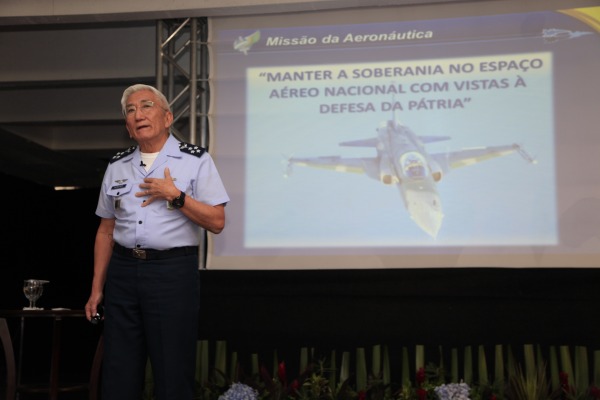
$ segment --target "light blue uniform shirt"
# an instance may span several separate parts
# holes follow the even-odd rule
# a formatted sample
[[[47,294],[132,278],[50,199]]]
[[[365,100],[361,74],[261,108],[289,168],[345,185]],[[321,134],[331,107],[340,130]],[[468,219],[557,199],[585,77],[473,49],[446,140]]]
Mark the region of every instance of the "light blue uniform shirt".
[[[184,246],[198,246],[200,238],[200,228],[179,210],[168,207],[166,200],[156,200],[146,207],[142,207],[144,197],[136,197],[135,193],[143,190],[139,187],[145,177],[164,178],[164,171],[167,166],[176,186],[188,196],[212,206],[226,203],[230,200],[211,156],[199,146],[178,142],[171,134],[148,172],[141,165],[141,153],[138,146],[134,146],[113,157],[105,173],[100,191],[96,214],[102,218],[115,218],[114,240],[126,248],[149,248],[161,250]]]

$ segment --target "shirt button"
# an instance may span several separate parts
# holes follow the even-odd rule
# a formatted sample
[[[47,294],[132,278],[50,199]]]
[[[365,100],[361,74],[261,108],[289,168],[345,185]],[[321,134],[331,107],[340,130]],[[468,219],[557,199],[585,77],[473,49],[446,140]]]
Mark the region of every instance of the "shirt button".
[[[142,224],[142,221],[138,221],[138,224]]]

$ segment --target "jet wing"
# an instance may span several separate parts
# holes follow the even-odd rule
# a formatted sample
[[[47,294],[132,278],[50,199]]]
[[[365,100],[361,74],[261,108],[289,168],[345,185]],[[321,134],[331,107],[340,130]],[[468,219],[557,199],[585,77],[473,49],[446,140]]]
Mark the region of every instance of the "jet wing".
[[[378,138],[368,138],[370,139],[365,139],[350,141],[343,142],[339,143],[340,146],[355,147],[371,147],[375,148],[379,145],[380,141]],[[452,138],[449,136],[417,136],[424,143],[430,143],[448,140]]]
[[[340,146],[355,147],[377,147],[379,140],[376,138],[371,138],[367,139],[357,140],[352,141],[348,141],[339,143]]]
[[[536,163],[536,160],[528,154],[517,144],[510,145],[494,146],[462,149],[458,151],[453,151],[445,153],[437,153],[431,155],[436,162],[441,166],[443,170],[447,171],[454,169],[471,165],[494,158],[501,157],[517,152],[530,163]]]
[[[299,158],[295,158],[293,157],[288,159],[288,171],[291,171],[291,166],[294,165],[305,167],[310,167],[347,173],[366,174],[377,179],[379,168],[375,158],[343,158],[339,156],[319,156],[321,157]]]

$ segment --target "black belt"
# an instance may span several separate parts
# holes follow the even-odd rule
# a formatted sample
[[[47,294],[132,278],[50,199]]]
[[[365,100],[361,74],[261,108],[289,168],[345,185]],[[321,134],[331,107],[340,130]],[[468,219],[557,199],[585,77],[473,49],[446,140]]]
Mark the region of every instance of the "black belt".
[[[198,255],[199,250],[198,246],[191,246],[179,247],[163,250],[150,249],[132,248],[127,248],[115,242],[113,248],[113,252],[121,255],[144,260],[150,260],[165,259],[188,255]]]

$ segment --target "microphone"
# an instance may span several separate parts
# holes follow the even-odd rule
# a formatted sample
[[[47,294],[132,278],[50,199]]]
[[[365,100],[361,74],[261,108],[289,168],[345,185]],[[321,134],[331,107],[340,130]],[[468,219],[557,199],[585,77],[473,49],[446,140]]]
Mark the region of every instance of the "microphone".
[[[140,161],[140,166],[145,167],[146,167],[146,163],[145,165],[143,161]]]

